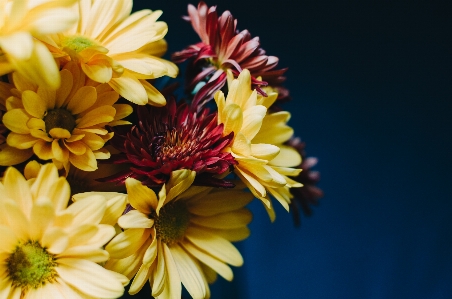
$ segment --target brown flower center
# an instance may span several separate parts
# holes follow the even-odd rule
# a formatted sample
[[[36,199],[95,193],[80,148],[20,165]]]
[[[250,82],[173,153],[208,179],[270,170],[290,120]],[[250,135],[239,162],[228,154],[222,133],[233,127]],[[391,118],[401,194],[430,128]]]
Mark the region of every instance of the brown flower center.
[[[28,288],[36,288],[40,287],[46,283],[54,281],[57,274],[55,268],[57,264],[53,255],[48,253],[46,249],[42,247],[37,241],[30,241],[24,244],[19,244],[16,248],[6,260],[6,265],[9,278],[11,279],[15,287]]]
[[[48,111],[44,118],[45,126],[47,134],[51,129],[56,128],[62,128],[68,130],[70,133],[74,129],[76,124],[75,121],[74,117],[71,113],[71,112],[65,109],[54,109]]]
[[[157,237],[167,244],[171,245],[176,243],[182,240],[189,225],[190,215],[186,206],[183,202],[177,201],[176,202],[172,202],[166,205],[161,208],[158,217],[154,212],[151,216],[155,220],[154,224],[156,229]]]

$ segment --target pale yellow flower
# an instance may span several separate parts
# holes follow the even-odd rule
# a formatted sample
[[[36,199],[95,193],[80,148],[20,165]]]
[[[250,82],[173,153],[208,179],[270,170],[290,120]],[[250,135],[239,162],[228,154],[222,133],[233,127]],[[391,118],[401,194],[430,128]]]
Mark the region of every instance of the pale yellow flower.
[[[178,170],[173,172],[169,182],[163,186],[157,197],[153,191],[131,177],[126,180],[128,199],[133,209],[119,218],[118,223],[124,230],[109,243],[106,248],[112,258],[105,264],[106,268],[126,275],[129,279],[134,278],[129,290],[129,294],[137,294],[148,280],[150,282],[153,296],[159,299],[181,299],[181,282],[192,297],[198,299],[211,297],[208,283],[215,281],[217,273],[227,280],[232,280],[233,274],[229,265],[241,266],[243,262],[242,256],[230,242],[244,239],[250,234],[247,225],[252,219],[251,212],[243,207],[253,199],[252,194],[240,190],[216,189],[209,187],[190,187],[195,177],[195,172],[190,170]]]
[[[107,202],[104,198],[98,196],[82,199],[68,206],[70,187],[66,180],[58,175],[57,168],[52,164],[46,164],[40,171],[36,179],[28,181],[14,168],[8,168],[0,186],[0,298],[19,299],[46,298],[50,299],[73,298],[119,298],[124,292],[123,285],[128,283],[128,279],[124,276],[112,271],[107,270],[98,264],[106,261],[110,255],[102,248],[116,234],[112,225],[100,224],[106,210]]]
[[[77,64],[71,62],[66,64],[61,73],[62,83],[60,88],[55,91],[28,81],[15,72],[12,77],[15,88],[11,90],[12,96],[7,99],[6,105],[7,111],[3,117],[3,123],[11,131],[7,137],[8,145],[22,150],[33,149],[33,153],[43,160],[51,160],[68,171],[70,164],[84,171],[93,171],[97,169],[97,159],[106,159],[110,157],[109,151],[102,146],[114,135],[105,129],[105,125],[129,124],[121,119],[132,113],[132,108],[125,104],[115,104],[120,95],[107,84],[100,84],[88,79]]]
[[[70,59],[81,64],[82,69],[92,80],[102,83],[107,83],[123,97],[132,102],[142,105],[149,103],[153,105],[162,106],[166,103],[165,99],[156,88],[145,80],[166,76],[175,77],[179,71],[176,65],[160,57],[166,52],[167,46],[164,37],[168,30],[166,22],[157,21],[162,12],[160,11],[143,10],[130,14],[132,9],[132,0],[80,0],[78,6],[80,21],[71,29],[61,34],[50,35],[42,37],[41,41],[45,42],[51,51],[57,57],[61,57],[61,62]]]
[[[258,96],[256,90],[251,90],[251,77],[249,71],[245,69],[240,74],[238,79],[233,79],[232,73],[228,73],[228,93],[226,99],[222,91],[218,91],[214,96],[218,109],[218,124],[224,123],[224,136],[234,131],[234,139],[231,145],[224,150],[231,153],[238,164],[234,166],[234,171],[249,188],[252,193],[263,202],[271,219],[274,220],[275,216],[269,194],[271,194],[288,210],[291,197],[289,188],[302,186],[288,177],[298,175],[301,170],[292,168],[300,164],[301,158],[297,151],[282,144],[293,135],[293,129],[286,125],[291,115],[287,112],[281,112],[268,114],[267,109],[277,98],[277,93],[270,93],[268,97]]]
[[[76,23],[78,16],[72,7],[78,0],[0,0],[0,76],[15,70],[21,73],[21,75],[38,84],[47,86],[54,89],[58,87],[60,83],[58,68],[52,55],[46,47],[41,43],[35,40],[33,36],[58,33],[67,30]]]

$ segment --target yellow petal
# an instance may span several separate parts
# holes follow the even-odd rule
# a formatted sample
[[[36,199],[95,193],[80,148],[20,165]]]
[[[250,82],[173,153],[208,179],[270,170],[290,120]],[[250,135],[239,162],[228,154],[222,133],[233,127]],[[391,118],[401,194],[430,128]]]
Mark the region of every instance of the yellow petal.
[[[241,255],[237,249],[228,241],[209,232],[200,228],[189,227],[186,232],[186,238],[195,245],[203,250],[207,252],[214,257],[224,262],[234,266],[241,266],[243,263],[243,259]]]
[[[32,147],[38,140],[38,139],[34,137],[27,134],[18,134],[11,132],[7,137],[7,144],[11,146],[20,149],[28,149]]]
[[[38,95],[34,92],[30,90],[27,90],[22,93],[22,100],[25,110],[31,115],[39,119],[43,119],[45,112],[46,114],[46,106],[40,96]]]
[[[77,128],[85,128],[96,125],[102,123],[107,123],[113,120],[116,112],[114,108],[112,107],[106,106],[102,106],[91,110],[84,115],[81,119],[77,119]]]
[[[70,153],[69,158],[70,163],[76,167],[82,170],[87,171],[93,171],[97,169],[97,162],[93,152],[89,149],[87,149],[85,153],[82,155],[77,155]]]
[[[13,132],[21,134],[28,134],[29,130],[27,126],[27,123],[30,118],[29,114],[24,110],[26,109],[14,109],[9,111],[7,111],[3,116],[3,120],[2,118],[3,123],[7,128]]]
[[[111,257],[118,259],[125,258],[133,254],[143,245],[150,234],[150,230],[146,229],[132,228],[133,229],[128,229],[114,237],[107,245],[105,249],[109,252]]]
[[[158,107],[161,107],[166,105],[166,100],[159,90],[152,85],[147,81],[144,80],[140,80],[140,81],[144,88],[146,92],[148,100],[147,104]]]
[[[125,184],[127,189],[128,197],[130,203],[133,207],[139,211],[144,214],[149,214],[153,210],[157,209],[157,198],[155,192],[147,187],[141,184],[141,182],[135,179],[131,178],[127,178]]]
[[[175,246],[172,246],[170,250],[176,266],[178,270],[179,276],[181,281],[189,293],[193,298],[205,298],[207,292],[204,284],[203,279],[201,272],[202,271],[197,264],[190,255],[186,253],[183,249],[176,244]]]
[[[184,242],[180,245],[184,248],[192,255],[203,263],[209,266],[224,278],[229,281],[232,281],[233,277],[233,273],[231,269],[228,265],[205,252],[205,251],[201,250],[189,242]]]
[[[143,86],[138,79],[135,78],[130,75],[123,74],[120,78],[112,78],[109,82],[110,86],[122,96],[126,99],[136,104],[140,105],[144,105],[148,103],[148,97],[147,90]]]
[[[75,115],[80,113],[86,110],[92,106],[96,101],[97,97],[96,89],[94,87],[90,86],[83,86],[82,88],[78,89],[76,93],[74,95],[70,100],[67,106],[67,110],[71,111],[72,114]]]
[[[124,229],[133,228],[150,228],[154,225],[154,221],[153,219],[149,219],[146,215],[137,210],[132,210],[118,219],[118,225]]]
[[[23,162],[30,158],[33,154],[33,150],[32,149],[28,149],[22,150],[4,144],[0,146],[0,165],[3,166],[9,166],[18,164]]]

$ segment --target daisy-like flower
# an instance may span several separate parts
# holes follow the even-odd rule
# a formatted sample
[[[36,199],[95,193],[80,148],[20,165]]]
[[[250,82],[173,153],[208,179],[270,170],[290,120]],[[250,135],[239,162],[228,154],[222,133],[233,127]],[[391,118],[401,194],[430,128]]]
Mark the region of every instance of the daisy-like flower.
[[[70,164],[84,171],[94,171],[97,167],[97,159],[105,159],[110,157],[109,151],[103,147],[106,141],[112,137],[113,133],[107,131],[104,126],[130,123],[120,119],[132,113],[132,108],[126,104],[114,104],[120,96],[107,84],[99,84],[88,79],[77,64],[70,62],[61,70],[62,86],[55,91],[26,80],[17,73],[12,74],[14,87],[11,91],[13,95],[7,99],[7,111],[3,117],[3,123],[11,131],[6,138],[9,146],[24,150],[32,148],[34,154],[43,160],[52,160],[67,171]]]
[[[159,58],[166,52],[167,44],[163,39],[168,30],[166,22],[156,21],[162,13],[161,11],[142,10],[131,14],[132,6],[132,0],[79,0],[77,9],[80,15],[80,20],[74,27],[64,33],[44,36],[40,38],[55,56],[60,58],[60,62],[64,64],[68,59],[79,63],[88,77],[97,82],[107,83],[122,96],[132,102],[143,105],[148,103],[152,105],[161,106],[165,105],[165,99],[155,87],[145,80],[165,76],[175,77],[178,72],[177,66],[166,60]]]
[[[107,204],[104,198],[97,196],[80,200],[67,207],[70,195],[70,186],[63,177],[58,177],[57,168],[52,164],[46,164],[40,171],[36,179],[27,182],[23,176],[14,168],[8,168],[0,186],[0,231],[1,235],[0,252],[0,297],[11,299],[44,298],[54,299],[67,298],[119,298],[124,292],[123,284],[128,284],[128,279],[122,275],[104,268],[98,264],[108,260],[108,252],[102,248],[116,233],[112,225],[99,224],[105,213]]]
[[[59,86],[60,80],[57,66],[52,55],[45,46],[34,39],[33,36],[58,33],[68,29],[76,23],[78,17],[76,12],[73,11],[72,7],[78,0],[25,0],[21,1],[13,0],[4,0],[0,2],[0,76],[16,70],[31,81],[44,85],[54,89]]]
[[[289,188],[296,187],[301,187],[301,184],[288,177],[299,175],[301,170],[292,167],[301,164],[301,158],[297,151],[289,146],[283,145],[293,134],[293,129],[287,125],[290,114],[284,111],[273,113],[267,113],[267,110],[277,98],[277,94],[273,93],[266,97],[258,96],[257,91],[251,89],[251,75],[245,68],[237,79],[233,79],[233,74],[229,73],[228,93],[226,99],[222,91],[218,91],[214,96],[218,109],[218,123],[224,124],[223,134],[234,132],[234,139],[231,145],[225,151],[230,152],[238,163],[234,167],[234,171],[249,188],[252,193],[263,202],[272,221],[275,217],[269,194],[275,197],[288,211],[291,196]]]
[[[300,226],[301,222],[299,208],[301,208],[305,216],[312,216],[312,205],[318,205],[319,199],[323,197],[324,193],[320,188],[316,186],[320,179],[320,173],[311,169],[313,167],[317,164],[318,160],[314,157],[307,157],[305,149],[306,144],[298,138],[292,138],[286,143],[298,151],[302,157],[302,163],[297,167],[303,170],[297,177],[293,178],[304,186],[300,188],[294,188],[290,190],[294,197],[290,205],[294,221],[295,226]]]
[[[118,223],[124,230],[109,243],[106,248],[111,258],[104,267],[126,275],[129,279],[134,278],[129,290],[129,294],[136,294],[148,280],[150,282],[153,296],[159,299],[181,299],[181,282],[194,299],[209,298],[210,294],[208,283],[214,280],[217,273],[228,280],[232,280],[234,274],[228,265],[239,266],[243,263],[242,256],[230,242],[244,239],[250,234],[246,225],[251,221],[252,215],[244,206],[252,200],[253,196],[249,193],[238,190],[227,190],[208,187],[190,187],[195,177],[195,172],[188,170],[179,170],[174,172],[168,183],[163,186],[157,197],[153,191],[133,178],[126,179],[126,184],[129,202],[134,209],[119,218]]]
[[[202,0],[197,8],[190,4],[188,6],[188,16],[186,20],[190,21],[194,29],[201,39],[199,43],[192,45],[181,51],[173,54],[172,58],[176,63],[180,63],[188,59],[192,62],[188,68],[189,79],[187,90],[192,91],[198,88],[200,83],[205,83],[194,96],[194,105],[201,105],[206,101],[210,100],[215,92],[221,89],[226,82],[226,70],[231,70],[237,75],[245,68],[251,72],[253,85],[261,94],[266,95],[259,86],[268,83],[257,79],[259,75],[265,80],[270,80],[274,83],[281,83],[285,78],[281,76],[287,69],[274,70],[278,63],[278,58],[274,56],[267,56],[262,48],[258,37],[252,38],[247,29],[240,32],[236,29],[237,21],[227,10],[219,18],[215,6],[209,8]],[[203,82],[207,76],[207,82]]]
[[[190,110],[186,104],[182,103],[177,104],[171,96],[166,107],[138,106],[137,111],[138,120],[137,124],[129,128],[125,126],[113,128],[115,135],[110,143],[121,153],[112,155],[112,162],[118,164],[126,164],[130,166],[124,170],[103,180],[123,184],[128,177],[138,179],[145,185],[153,187],[161,185],[168,181],[172,171],[180,169],[189,169],[197,172],[196,185],[205,185],[225,187],[234,187],[231,183],[214,176],[228,173],[236,162],[230,153],[222,152],[232,141],[233,133],[223,134],[223,124],[217,124],[217,113],[210,113],[207,108],[198,113]]]

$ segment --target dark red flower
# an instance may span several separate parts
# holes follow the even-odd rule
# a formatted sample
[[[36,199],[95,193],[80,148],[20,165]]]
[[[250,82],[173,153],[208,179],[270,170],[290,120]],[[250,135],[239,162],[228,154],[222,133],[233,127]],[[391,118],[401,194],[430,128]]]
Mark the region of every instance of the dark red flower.
[[[191,24],[201,39],[199,43],[192,45],[181,51],[173,54],[172,59],[178,64],[190,58],[190,64],[187,70],[187,90],[196,92],[193,101],[194,106],[201,105],[212,98],[213,94],[218,90],[222,88],[226,81],[226,70],[230,69],[236,76],[244,69],[248,69],[252,76],[252,82],[257,91],[265,96],[265,92],[259,86],[266,86],[268,80],[277,85],[286,79],[282,76],[287,69],[275,69],[279,61],[278,57],[265,55],[265,51],[261,48],[258,36],[253,38],[247,30],[239,32],[236,28],[237,22],[229,11],[225,11],[219,18],[215,6],[209,8],[202,0],[196,9],[191,3],[188,7],[189,16],[184,18],[192,23]],[[197,91],[200,83],[206,83]],[[264,81],[256,80],[260,75]]]
[[[307,145],[299,139],[301,138],[293,138],[287,143],[292,146],[299,152],[302,157],[302,163],[297,168],[303,169],[299,175],[294,180],[303,184],[303,187],[297,188],[291,188],[290,191],[294,197],[290,205],[290,209],[292,212],[295,226],[299,226],[301,222],[300,219],[300,214],[299,207],[307,217],[312,215],[312,205],[318,205],[318,201],[324,194],[320,188],[316,186],[320,179],[320,172],[311,170],[317,163],[317,158],[311,157],[306,157],[305,146]]]
[[[134,126],[120,126],[111,128],[115,134],[110,143],[121,153],[112,155],[111,161],[116,164],[126,163],[130,165],[129,169],[103,179],[103,181],[111,181],[121,184],[129,177],[140,180],[143,184],[152,187],[161,185],[167,182],[172,171],[180,169],[190,169],[197,172],[195,184],[222,187],[233,187],[233,184],[217,176],[228,173],[236,162],[230,153],[221,151],[230,144],[233,138],[233,133],[223,137],[223,125],[217,125],[217,114],[209,112],[207,108],[199,112],[191,111],[185,103],[177,104],[174,99],[170,98],[165,107],[141,106],[136,106],[138,120]]]

